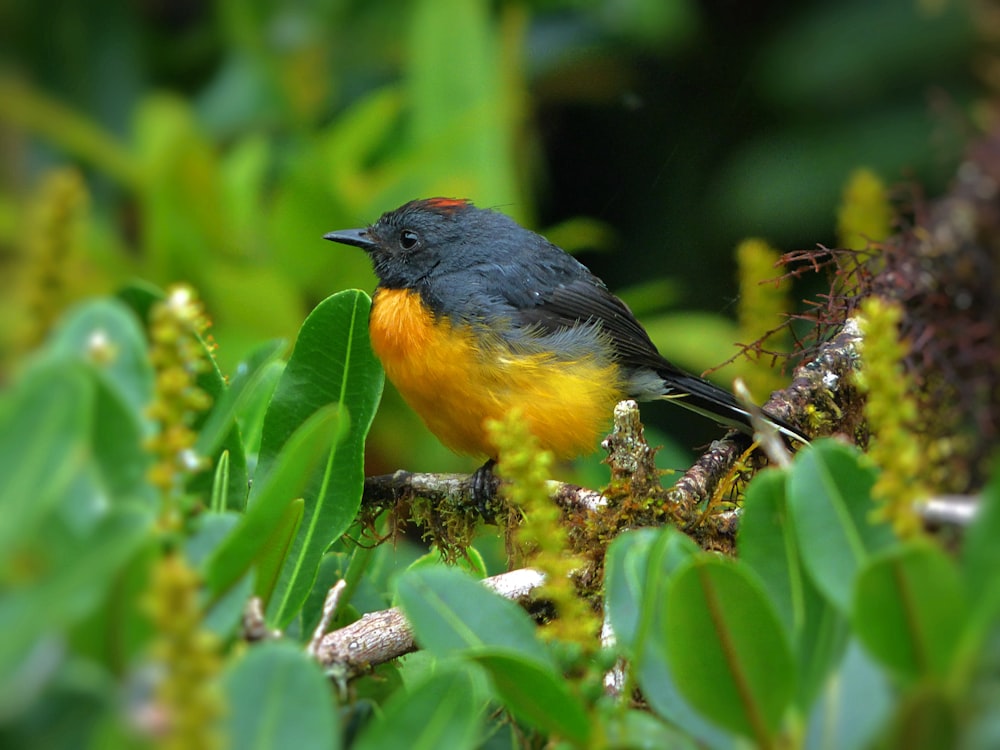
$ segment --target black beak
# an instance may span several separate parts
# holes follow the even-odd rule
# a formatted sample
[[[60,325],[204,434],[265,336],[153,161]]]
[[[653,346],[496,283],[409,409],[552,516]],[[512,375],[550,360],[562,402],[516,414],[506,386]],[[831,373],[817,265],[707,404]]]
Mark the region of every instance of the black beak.
[[[376,247],[376,243],[369,237],[368,228],[356,229],[332,231],[324,235],[323,239],[347,245],[358,247],[366,251],[371,251]]]

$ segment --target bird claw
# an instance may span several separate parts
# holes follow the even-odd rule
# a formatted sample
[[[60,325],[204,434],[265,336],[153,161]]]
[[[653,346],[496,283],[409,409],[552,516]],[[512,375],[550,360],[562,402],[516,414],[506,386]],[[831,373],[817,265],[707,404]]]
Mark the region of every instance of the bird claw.
[[[498,496],[499,480],[495,475],[493,471],[496,461],[490,458],[470,476],[470,494],[474,506],[486,523],[495,524],[498,507]]]

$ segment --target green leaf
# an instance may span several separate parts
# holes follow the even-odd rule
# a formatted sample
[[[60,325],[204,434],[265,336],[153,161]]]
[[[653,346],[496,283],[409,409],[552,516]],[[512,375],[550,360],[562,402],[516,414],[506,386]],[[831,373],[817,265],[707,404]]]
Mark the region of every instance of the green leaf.
[[[87,457],[94,388],[93,382],[81,367],[44,366],[34,369],[0,404],[0,518],[0,568],[23,541],[33,536],[45,519],[60,503],[71,483],[83,470]]]
[[[294,431],[317,410],[334,403],[350,421],[342,439],[331,445],[325,461],[314,471],[301,495],[305,501],[304,516],[268,610],[269,621],[282,628],[296,615],[310,591],[326,548],[349,528],[359,509],[364,480],[363,463],[364,442],[383,388],[383,371],[372,353],[367,332],[370,299],[361,291],[353,290],[333,295],[318,305],[302,325],[294,350],[273,395],[264,420],[255,488],[267,482],[278,454]],[[252,491],[251,509],[258,496]]]
[[[621,534],[610,544],[606,558],[606,601],[607,611],[618,643],[634,654],[641,649],[643,640],[648,637],[655,608],[643,607],[643,602],[666,577],[698,549],[689,537],[671,530],[640,529]],[[660,597],[653,593],[652,599],[660,602]]]
[[[210,347],[199,337],[202,355],[210,366],[197,375],[197,385],[211,397],[213,405],[209,411],[199,415],[193,426],[199,435],[194,451],[210,460],[211,464],[216,464],[222,452],[229,453],[228,482],[225,491],[227,508],[233,510],[243,510],[249,481],[246,452],[238,424],[229,421],[212,437],[212,445],[202,444],[201,433],[210,423],[221,401],[224,409],[230,387],[220,370]],[[212,493],[215,474],[207,468],[188,481],[188,491],[202,495]]]
[[[472,658],[486,669],[490,675],[499,698],[515,717],[543,731],[583,746],[589,742],[591,731],[587,713],[580,701],[569,690],[568,685],[561,675],[535,661],[507,651],[473,653]]]
[[[883,729],[894,705],[894,693],[886,674],[871,658],[855,639],[850,639],[832,677],[824,685],[808,716],[804,746],[809,749],[824,750],[835,748],[839,750],[860,750],[873,747],[873,741]]]
[[[725,749],[733,744],[731,738],[702,717],[678,691],[665,651],[663,635],[668,617],[666,613],[669,583],[674,572],[699,551],[693,540],[674,529],[668,528],[661,530],[636,530],[620,535],[609,547],[606,570],[608,614],[618,641],[630,662],[630,667],[647,700],[657,713],[683,729],[708,747]]]
[[[831,440],[822,440],[805,447],[797,456],[791,470],[788,488],[788,506],[805,568],[821,593],[845,616],[849,613],[856,575],[871,554],[894,543],[895,538],[887,524],[871,522],[871,488],[874,483],[874,471],[862,466],[860,457],[856,450]]]
[[[413,629],[417,642],[423,647],[441,656],[486,648],[511,650],[542,665],[555,668],[550,655],[538,640],[534,623],[518,605],[497,595],[463,571],[443,566],[408,570],[399,579],[397,590],[398,601]]]
[[[833,667],[839,660],[847,641],[846,621],[820,594],[803,568],[796,535],[789,521],[786,494],[787,480],[785,472],[774,470],[758,474],[747,488],[738,537],[739,559],[758,575],[781,620],[802,668],[798,685],[800,705],[807,709]]]
[[[617,712],[607,717],[602,723],[607,739],[607,747],[625,750],[655,750],[666,748],[673,750],[696,750],[700,747],[691,736],[675,728],[669,726],[648,712],[640,710],[628,710],[624,712]]]
[[[148,358],[147,344],[140,322],[126,305],[115,299],[96,299],[85,303],[70,311],[46,346],[47,356],[68,359],[87,363],[122,401],[139,426],[137,432],[144,435],[147,431],[144,414],[153,394],[153,370]]]
[[[201,426],[195,448],[200,455],[213,455],[220,447],[236,421],[265,385],[271,376],[270,370],[283,350],[285,345],[283,341],[272,341],[263,345],[253,352],[250,357],[239,365],[228,386],[223,389],[213,404],[210,413]]]
[[[225,511],[227,507],[227,491],[229,484],[229,452],[225,449],[220,455],[215,468],[215,472],[209,504],[209,508],[212,512],[217,514]]]
[[[281,641],[267,641],[250,648],[242,659],[231,666],[223,676],[223,686],[226,693],[228,709],[225,725],[229,746],[248,750],[270,748],[295,748],[299,750],[329,750],[341,747],[341,734],[331,686],[318,664],[296,645]]]
[[[285,514],[287,506],[300,496],[314,468],[320,464],[341,432],[343,421],[338,405],[332,404],[313,415],[288,440],[266,478],[256,485],[259,491],[237,527],[214,551],[205,564],[205,583],[209,590],[217,597],[244,575],[261,553],[273,530]]]
[[[977,516],[966,532],[961,549],[961,557],[964,570],[964,578],[969,588],[970,601],[977,602],[988,596],[1000,583],[1000,546],[997,542],[1000,537],[1000,464],[995,469],[992,477],[983,491],[978,505]]]
[[[413,685],[405,690],[398,690],[385,704],[380,716],[371,722],[352,745],[352,750],[382,750],[386,748],[407,748],[411,750],[426,750],[474,748],[480,746],[479,737],[484,707],[477,701],[475,687],[467,667],[450,666],[438,670],[432,676]]]
[[[984,646],[995,631],[997,622],[1000,617],[1000,555],[997,550],[997,540],[1000,536],[1000,471],[994,471],[994,475],[983,490],[978,505],[977,516],[966,532],[961,550],[962,580],[965,585],[969,603],[969,613],[956,660],[955,675],[959,684],[963,684],[982,664]]]
[[[153,502],[152,489],[146,480],[149,457],[142,443],[152,428],[144,412],[152,395],[153,375],[148,359],[146,343],[137,319],[125,305],[115,299],[97,299],[74,307],[60,323],[37,360],[24,376],[29,380],[48,368],[58,373],[64,370],[85,370],[92,384],[92,394],[87,397],[89,437],[86,449],[89,460],[62,502],[63,510],[81,521],[99,516],[108,502],[130,502],[138,498]]]
[[[956,566],[940,549],[929,542],[917,541],[891,550],[872,560],[859,575],[854,601],[853,623],[859,639],[876,659],[905,680],[912,681],[928,678],[942,680],[949,674],[968,613],[968,606]]]
[[[285,561],[302,520],[304,509],[304,502],[302,498],[297,498],[287,505],[284,512],[264,545],[262,553],[258,558],[257,577],[254,593],[267,605],[276,585],[281,568]]]
[[[674,574],[669,591],[669,617],[666,622],[665,647],[679,689],[695,707],[714,722],[753,739],[762,746],[768,746],[775,738],[794,692],[794,667],[788,642],[777,616],[760,585],[744,565],[720,558],[699,555]]]
[[[747,488],[737,541],[740,559],[758,575],[776,609],[789,637],[793,638],[803,626],[805,617],[804,589],[807,584],[802,571],[797,541],[788,518],[785,493],[786,477],[783,471],[773,470],[757,474]]]

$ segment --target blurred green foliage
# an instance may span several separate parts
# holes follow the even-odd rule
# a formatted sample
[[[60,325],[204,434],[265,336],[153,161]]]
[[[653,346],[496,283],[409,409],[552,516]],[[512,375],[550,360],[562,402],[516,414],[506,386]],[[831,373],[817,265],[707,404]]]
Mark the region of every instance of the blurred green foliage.
[[[348,580],[340,623],[390,603],[396,574],[420,553],[404,542],[371,550],[347,544],[360,496],[364,434],[381,390],[381,376],[362,339],[364,295],[375,283],[365,257],[320,241],[327,230],[363,225],[408,199],[440,193],[498,207],[585,258],[638,312],[666,356],[695,371],[713,366],[734,352],[735,242],[751,233],[786,249],[832,241],[839,192],[854,166],[869,164],[889,181],[914,176],[932,193],[953,170],[978,89],[969,70],[977,32],[965,5],[889,1],[728,3],[687,0],[354,0],[9,1],[0,6],[0,151],[0,559],[0,739],[13,746],[138,747],[157,734],[147,652],[154,635],[142,598],[164,549],[181,552],[202,582],[199,628],[220,638],[227,734],[241,747],[271,731],[296,747],[377,746],[401,737],[464,746],[486,742],[485,718],[501,705],[534,730],[583,744],[731,746],[739,734],[784,741],[828,725],[863,745],[894,720],[901,728],[927,704],[951,720],[960,699],[980,700],[994,687],[978,648],[994,628],[997,596],[986,575],[997,518],[982,520],[961,575],[937,550],[876,539],[859,553],[840,542],[867,533],[868,471],[828,444],[790,472],[758,487],[758,515],[748,514],[738,567],[701,555],[671,530],[624,538],[608,573],[628,585],[609,592],[607,606],[653,712],[623,710],[600,698],[604,666],[593,664],[574,688],[562,680],[560,655],[538,641],[524,613],[425,561],[405,578],[399,596],[432,651],[354,683],[354,700],[334,710],[319,670],[297,642],[256,645],[244,659],[235,633],[242,603],[254,590],[268,600],[267,623],[307,642],[333,581]],[[215,460],[184,487],[199,514],[172,538],[156,527],[157,489],[146,479],[153,371],[143,325],[149,308],[175,280],[190,283],[207,304],[219,367],[199,379],[215,405],[198,425],[196,449]],[[745,602],[778,669],[747,672],[767,706],[706,691],[683,630],[704,632],[705,607],[677,605],[679,641],[639,632],[664,616],[664,589],[695,606],[720,589]],[[470,467],[436,443],[390,388],[380,405],[364,457],[369,472]],[[911,660],[879,617],[908,615],[890,570],[946,601],[983,599],[976,622],[963,630],[961,609],[910,612],[908,635],[936,626],[927,665]],[[846,478],[817,510],[811,489],[794,483],[829,466]],[[433,616],[454,622],[497,608],[499,615],[461,644]],[[667,407],[646,412],[680,426],[686,447],[712,435]],[[684,466],[687,451],[652,429],[664,466]],[[733,665],[713,660],[713,688],[733,678]],[[594,458],[576,468],[583,484],[601,483]],[[963,730],[990,738],[996,732],[977,714]],[[751,663],[762,642],[742,640],[736,654]],[[490,723],[497,739],[522,731]],[[444,593],[468,594],[435,610]],[[795,529],[771,523],[788,510]]]
[[[469,197],[481,205],[497,206],[570,248],[612,251],[584,258],[618,291],[657,277],[674,280],[675,294],[646,297],[641,312],[663,353],[696,372],[715,366],[734,352],[732,248],[746,234],[766,237],[784,249],[832,241],[837,197],[851,167],[868,163],[891,181],[913,175],[933,186],[951,171],[963,130],[950,111],[975,93],[969,65],[975,29],[964,5],[908,2],[703,4],[685,0],[487,2],[480,0],[249,2],[234,0],[129,3],[13,0],[0,9],[0,138],[6,157],[0,167],[0,272],[7,286],[0,312],[4,331],[17,330],[25,265],[30,265],[31,228],[23,220],[47,170],[67,163],[83,170],[91,198],[78,248],[60,263],[67,269],[57,303],[116,288],[135,276],[162,286],[180,279],[196,286],[210,311],[224,373],[265,338],[290,339],[310,308],[331,292],[375,283],[364,256],[320,243],[324,231],[366,224],[407,199],[437,194]],[[391,391],[376,422],[369,463],[380,469],[469,467],[436,444]],[[711,436],[711,430],[669,410],[651,409],[652,420],[675,423],[689,445]],[[0,373],[16,368],[18,349],[8,336],[0,339]]]

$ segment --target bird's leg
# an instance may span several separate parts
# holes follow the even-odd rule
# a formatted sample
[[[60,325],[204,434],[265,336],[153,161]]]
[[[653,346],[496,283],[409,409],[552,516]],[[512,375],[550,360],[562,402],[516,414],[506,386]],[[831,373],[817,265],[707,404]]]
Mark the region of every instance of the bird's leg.
[[[485,522],[493,524],[496,522],[497,500],[499,481],[493,471],[496,461],[490,458],[470,476],[471,492],[471,499]]]

